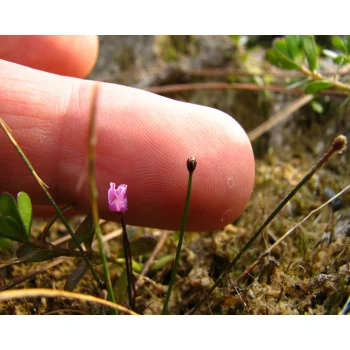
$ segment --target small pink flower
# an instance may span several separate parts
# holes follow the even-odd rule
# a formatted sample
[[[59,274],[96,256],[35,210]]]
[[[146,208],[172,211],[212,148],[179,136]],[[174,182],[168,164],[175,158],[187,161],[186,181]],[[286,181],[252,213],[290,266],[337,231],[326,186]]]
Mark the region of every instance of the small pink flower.
[[[108,198],[109,210],[117,212],[118,214],[126,212],[128,208],[127,193],[126,195],[127,190],[127,186],[128,185],[124,184],[119,185],[117,189],[115,188],[116,184],[111,182],[110,184],[110,188],[108,191]]]

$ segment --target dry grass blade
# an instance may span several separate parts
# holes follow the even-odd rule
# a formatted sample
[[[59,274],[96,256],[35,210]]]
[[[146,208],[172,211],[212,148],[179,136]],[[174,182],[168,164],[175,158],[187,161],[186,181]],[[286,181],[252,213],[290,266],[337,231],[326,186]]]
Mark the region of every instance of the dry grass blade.
[[[287,120],[291,115],[293,113],[311,101],[315,97],[312,95],[306,95],[299,98],[277,113],[268,120],[261,124],[255,129],[248,133],[249,140],[252,142],[253,141],[283,121]]]
[[[96,171],[95,167],[96,161],[96,156],[95,152],[97,141],[97,132],[96,128],[97,114],[97,107],[100,85],[98,84],[94,84],[92,90],[92,94],[89,115],[88,138],[88,151],[87,155],[88,167],[89,189],[93,222],[95,228],[95,232],[98,242],[99,250],[104,273],[106,287],[108,292],[108,298],[113,302],[115,302],[108,266],[106,254],[103,245],[103,239],[100,225],[99,224],[99,215],[97,199],[98,199],[98,191],[96,181]],[[116,315],[115,309],[111,310]]]
[[[89,314],[83,311],[74,309],[69,309],[65,308],[63,309],[59,309],[48,312],[43,314],[44,315],[53,315],[61,312],[66,313],[73,313],[85,315],[89,315]]]
[[[345,188],[335,195],[330,199],[317,208],[313,210],[302,220],[297,224],[294,226],[282,236],[271,246],[262,254],[260,255],[258,259],[243,272],[234,282],[234,284],[237,284],[243,277],[251,272],[255,266],[257,266],[263,258],[267,255],[283,241],[301,225],[306,221],[313,215],[315,214],[329,204],[338,197],[342,195],[344,193],[350,188],[350,183],[349,185],[345,187]]]
[[[35,289],[28,289],[5,291],[0,293],[0,302],[2,302],[16,299],[29,298],[39,298],[43,297],[52,298],[60,298],[75,299],[86,302],[97,303],[104,306],[129,314],[134,315],[138,315],[137,313],[122,306],[106,300],[102,299],[89,295],[82,294],[69,292],[61,290],[44,289],[39,288]]]

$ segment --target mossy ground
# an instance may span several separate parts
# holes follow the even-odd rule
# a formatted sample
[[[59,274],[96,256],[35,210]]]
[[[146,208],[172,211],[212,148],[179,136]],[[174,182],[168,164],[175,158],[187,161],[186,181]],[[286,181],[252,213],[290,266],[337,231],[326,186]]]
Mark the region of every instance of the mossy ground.
[[[235,279],[247,268],[278,238],[299,222],[308,214],[328,199],[325,187],[337,192],[348,184],[349,166],[341,161],[346,155],[334,157],[330,165],[326,166],[305,185],[267,228],[238,263],[230,275],[200,309],[200,314],[338,314],[350,294],[350,208],[350,197],[347,192],[341,197],[337,207],[328,206],[312,217],[283,242],[250,273],[236,284]],[[256,161],[256,185],[252,196],[243,214],[232,224],[219,231],[198,233],[192,232],[186,233],[176,283],[168,311],[173,314],[183,314],[189,311],[253,234],[266,217],[315,162],[315,157],[307,151],[295,153],[289,145],[285,145],[283,152],[270,149],[263,158]],[[150,272],[138,290],[136,302],[138,312],[145,314],[160,314],[172,266],[169,255],[174,254],[176,246],[175,235],[171,233],[157,258],[157,269]],[[41,298],[0,303],[0,314],[44,314],[48,312],[102,314],[109,313],[108,309],[100,306],[62,299],[50,299]],[[76,265],[76,260],[69,258],[57,266],[22,283],[14,288],[51,288],[62,289],[66,280]],[[9,281],[23,275],[45,263],[11,265],[1,271],[4,280]],[[100,295],[91,275],[88,271],[77,287],[76,292]],[[133,228],[134,237],[147,234],[155,235],[158,240],[162,231],[142,228]],[[51,230],[51,240],[66,234],[64,227],[57,222]],[[115,284],[122,272],[122,265],[110,264],[112,280]],[[114,252],[122,245],[119,237],[107,244],[107,250]],[[40,232],[46,223],[39,219],[34,222],[34,232]],[[117,223],[104,224],[105,234],[118,228]],[[145,256],[135,260],[142,266],[148,260]],[[10,252],[1,252],[1,260],[10,256]],[[80,217],[72,220],[72,227],[77,227]]]

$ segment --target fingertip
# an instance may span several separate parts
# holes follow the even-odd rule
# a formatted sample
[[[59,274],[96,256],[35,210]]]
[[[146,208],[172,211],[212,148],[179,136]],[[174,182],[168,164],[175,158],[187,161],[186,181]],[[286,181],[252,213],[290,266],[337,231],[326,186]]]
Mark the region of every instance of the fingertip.
[[[94,66],[98,56],[98,36],[0,36],[0,58],[11,62],[16,63],[36,69],[61,75],[82,78],[87,76],[91,71]]]
[[[243,211],[251,195],[253,189],[255,176],[255,164],[253,150],[247,134],[234,118],[227,114],[218,110],[201,106],[201,115],[198,119],[198,124],[203,120],[203,116],[207,115],[207,123],[206,137],[202,142],[202,153],[197,156],[197,167],[194,174],[192,207],[190,212],[188,230],[215,230],[223,227],[235,220]]]
[[[178,230],[181,226],[188,176],[187,157],[196,156],[197,166],[194,172],[189,215],[186,230],[191,231],[209,231],[222,228],[241,214],[251,194],[254,181],[254,159],[251,145],[245,131],[231,116],[215,109],[172,100],[147,92],[118,85],[101,83],[97,106],[97,128],[96,169],[101,218],[116,220],[115,215],[108,210],[107,191],[111,182],[128,184],[129,209],[126,215],[127,223],[133,225]],[[82,175],[86,173],[86,150],[89,107],[91,103],[91,90],[94,82],[84,81],[48,74],[1,61],[0,78],[7,82],[2,91],[0,109],[18,142],[32,161],[35,168],[60,203],[75,202],[78,210],[90,211],[90,198],[86,182],[82,190],[76,189]],[[38,204],[42,204],[45,199],[30,173],[23,170],[22,163],[5,139],[1,148],[0,167],[11,163],[11,176],[0,172],[0,184],[10,192],[29,191]]]

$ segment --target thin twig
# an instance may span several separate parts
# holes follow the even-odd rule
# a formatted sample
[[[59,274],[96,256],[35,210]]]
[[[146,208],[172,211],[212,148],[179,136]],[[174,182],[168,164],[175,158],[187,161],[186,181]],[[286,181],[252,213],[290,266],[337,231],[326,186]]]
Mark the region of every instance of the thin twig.
[[[293,113],[311,101],[314,97],[312,94],[310,95],[305,95],[299,98],[291,103],[273,116],[269,119],[261,124],[259,126],[248,133],[248,137],[251,142],[255,140],[263,134],[267,132],[280,123],[288,119],[291,115]]]
[[[272,245],[262,254],[258,257],[258,259],[245,270],[233,283],[236,285],[243,277],[251,272],[255,266],[259,264],[263,258],[267,255],[283,241],[301,225],[306,221],[313,215],[315,214],[329,204],[335,199],[340,196],[348,190],[350,189],[350,185],[349,185],[345,187],[345,188],[335,195],[330,199],[317,208],[313,210],[302,220],[297,224],[294,226],[282,236]]]
[[[108,295],[108,299],[113,302],[115,302],[115,298],[109,272],[107,260],[103,245],[103,238],[100,226],[99,225],[99,217],[97,200],[98,196],[98,192],[96,183],[95,166],[95,150],[97,141],[96,132],[97,104],[98,95],[99,89],[99,84],[94,84],[93,86],[89,117],[88,140],[88,164],[89,186],[90,195],[91,201],[92,213],[94,224],[96,236],[99,243],[99,248],[101,259],[103,266],[104,273]]]
[[[221,274],[214,284],[204,296],[197,304],[188,314],[194,314],[199,308],[208,298],[215,289],[224,278],[233,268],[237,262],[243,255],[265,228],[279,212],[291,199],[300,189],[321,167],[324,163],[328,161],[331,156],[335,153],[339,153],[343,152],[346,147],[347,141],[345,136],[341,135],[333,140],[331,146],[328,150],[308,172],[303,178],[291,191],[277,206],[242,249],[235,257],[225,269]]]
[[[279,78],[291,78],[304,76],[303,72],[295,71],[291,71],[279,70],[275,69],[275,67],[273,71],[261,71],[254,73],[255,72],[250,72],[246,70],[233,68],[201,68],[197,69],[193,69],[185,70],[183,74],[187,74],[196,76],[200,76],[213,77],[213,76],[220,77],[226,77],[230,75],[239,76],[271,76]],[[340,77],[349,73],[350,67],[344,67],[339,73]],[[325,76],[333,76],[334,72],[327,71],[322,74]]]
[[[185,70],[184,73],[185,74],[196,76],[215,77],[241,76],[271,76],[279,78],[290,78],[303,76],[303,73],[296,71],[285,71],[281,70],[267,71],[251,72],[247,70],[243,69],[238,69],[229,67],[227,68],[197,68]]]
[[[121,229],[117,229],[112,231],[107,234],[103,235],[103,243],[108,242],[108,241],[121,235],[122,234],[122,230]],[[70,240],[71,240],[71,236],[69,234],[54,240],[56,241],[51,242],[51,244],[56,245],[60,245]],[[98,243],[98,242],[94,240],[92,244],[92,248],[95,248]]]
[[[122,233],[122,229],[118,229],[113,231],[105,235],[103,235],[102,242],[103,243],[105,243],[112,239],[117,237],[121,235]],[[98,244],[98,242],[94,241],[92,245],[92,249],[93,248]]]
[[[232,89],[237,90],[260,91],[266,91],[279,92],[284,94],[297,95],[304,95],[305,89],[298,88],[292,89],[288,89],[283,85],[265,85],[261,86],[253,83],[236,83],[214,82],[204,82],[202,83],[176,84],[160,86],[156,86],[145,89],[147,91],[159,94],[171,93],[187,91],[199,90],[203,90]],[[318,93],[322,95],[333,96],[347,97],[349,94],[343,91],[329,90],[323,90]]]
[[[25,289],[15,290],[0,292],[0,302],[2,302],[16,299],[29,298],[39,298],[43,297],[50,298],[59,298],[76,299],[81,301],[88,302],[97,303],[104,306],[133,315],[139,315],[133,311],[126,308],[120,305],[103,299],[88,295],[77,293],[70,292],[62,290],[56,290],[40,288],[36,288],[34,289]]]
[[[144,277],[148,272],[156,257],[157,256],[164,245],[169,234],[169,231],[164,231],[161,237],[153,251],[151,255],[144,266],[143,270],[139,276],[135,286],[136,290],[137,289],[141,286],[142,280]]]

